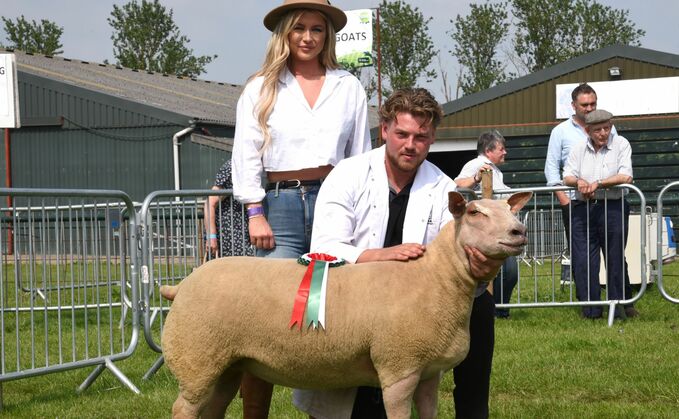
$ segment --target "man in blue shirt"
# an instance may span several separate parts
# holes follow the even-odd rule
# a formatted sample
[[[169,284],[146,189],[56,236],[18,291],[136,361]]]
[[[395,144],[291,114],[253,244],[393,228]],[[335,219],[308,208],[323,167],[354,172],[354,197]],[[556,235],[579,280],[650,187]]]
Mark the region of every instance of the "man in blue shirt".
[[[586,131],[585,116],[597,108],[597,96],[595,90],[589,85],[584,83],[577,86],[572,92],[572,105],[574,112],[572,116],[555,127],[551,132],[544,171],[548,186],[563,185],[562,172],[572,147],[577,144],[587,142],[588,136]],[[568,243],[570,235],[570,202],[573,196],[570,192],[559,191],[554,193],[561,206],[563,221]],[[616,136],[617,132],[612,126],[611,133]]]

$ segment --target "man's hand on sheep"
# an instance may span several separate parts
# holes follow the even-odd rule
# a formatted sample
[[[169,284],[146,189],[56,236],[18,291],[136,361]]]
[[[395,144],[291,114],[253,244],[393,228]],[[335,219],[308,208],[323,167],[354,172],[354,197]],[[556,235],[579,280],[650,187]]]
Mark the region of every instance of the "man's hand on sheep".
[[[476,248],[468,246],[464,246],[464,249],[467,255],[470,265],[471,274],[476,278],[487,282],[492,280],[496,276],[504,261],[499,259],[492,259],[487,257],[480,251]]]
[[[416,243],[405,243],[400,245],[379,249],[368,249],[362,252],[356,262],[357,263],[380,261],[407,261],[412,259],[416,259],[424,255],[427,246]],[[503,260],[492,259],[487,257],[480,251],[473,247],[465,246],[465,250],[469,261],[471,274],[476,278],[488,281],[493,279],[502,265]]]
[[[385,248],[377,249],[368,249],[362,252],[355,263],[373,262],[376,261],[407,261],[411,259],[416,259],[424,255],[426,248],[424,245],[417,243],[403,243],[403,244]]]

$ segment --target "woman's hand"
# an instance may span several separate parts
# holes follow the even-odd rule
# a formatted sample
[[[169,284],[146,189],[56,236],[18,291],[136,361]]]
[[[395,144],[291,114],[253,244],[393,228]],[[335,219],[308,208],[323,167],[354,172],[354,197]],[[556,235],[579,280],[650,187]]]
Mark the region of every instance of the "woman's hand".
[[[273,233],[271,228],[265,216],[257,216],[255,217],[249,218],[249,229],[250,241],[252,245],[259,249],[266,249],[264,250],[272,249],[275,245]]]
[[[210,250],[210,253],[215,257],[219,257],[218,242],[217,238],[209,238],[208,241],[208,246]]]

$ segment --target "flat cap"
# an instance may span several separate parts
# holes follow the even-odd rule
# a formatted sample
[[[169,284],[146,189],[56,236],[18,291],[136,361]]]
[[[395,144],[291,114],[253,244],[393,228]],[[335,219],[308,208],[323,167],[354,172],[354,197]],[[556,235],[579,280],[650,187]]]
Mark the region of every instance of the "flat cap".
[[[609,121],[613,118],[613,115],[609,112],[605,110],[601,109],[597,109],[585,115],[585,122],[587,125],[591,125]]]

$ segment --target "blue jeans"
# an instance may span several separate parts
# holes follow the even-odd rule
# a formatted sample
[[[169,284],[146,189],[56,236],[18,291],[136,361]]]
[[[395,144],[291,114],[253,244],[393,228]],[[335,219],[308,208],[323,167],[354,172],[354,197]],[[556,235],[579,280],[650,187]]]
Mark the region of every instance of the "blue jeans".
[[[271,190],[267,192],[263,204],[267,220],[274,234],[275,245],[274,249],[257,249],[255,256],[273,258],[297,258],[301,255],[309,252],[314,215],[314,209],[317,196],[320,186],[303,186],[298,188]]]

